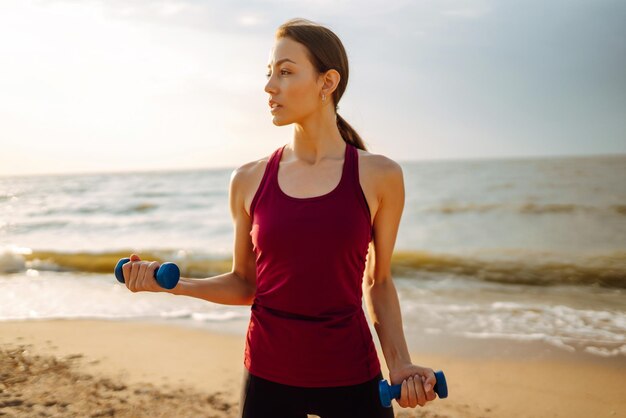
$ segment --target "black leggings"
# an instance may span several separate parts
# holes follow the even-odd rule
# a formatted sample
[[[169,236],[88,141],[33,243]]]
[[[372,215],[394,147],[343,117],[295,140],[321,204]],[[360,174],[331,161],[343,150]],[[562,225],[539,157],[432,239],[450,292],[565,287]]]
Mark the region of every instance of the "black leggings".
[[[344,418],[348,417],[371,418],[394,418],[393,407],[386,408],[381,403],[378,392],[379,381],[383,379],[382,372],[372,380],[364,383],[348,386],[324,387],[300,387],[281,384],[253,375],[244,367],[244,376],[240,401],[239,418],[307,418],[307,414],[315,414],[322,418]]]

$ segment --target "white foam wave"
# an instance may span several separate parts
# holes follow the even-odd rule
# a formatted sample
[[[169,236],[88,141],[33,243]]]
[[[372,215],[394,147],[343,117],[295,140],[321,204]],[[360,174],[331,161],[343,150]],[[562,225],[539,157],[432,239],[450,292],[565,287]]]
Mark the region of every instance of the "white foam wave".
[[[26,266],[24,255],[32,253],[32,250],[28,248],[19,247],[12,245],[9,245],[0,247],[0,273],[16,273],[25,270]]]
[[[506,339],[520,341],[541,341],[567,351],[583,351],[604,356],[613,356],[626,354],[621,347],[626,346],[626,314],[625,310],[603,309],[582,309],[562,304],[553,305],[529,302],[511,301],[460,302],[454,303],[448,300],[444,304],[431,300],[427,303],[413,301],[405,317],[410,328],[421,328],[420,332],[434,334],[439,332],[471,338],[482,339]]]
[[[226,310],[222,311],[218,311],[199,313],[201,312],[193,313],[191,316],[193,320],[204,322],[226,321],[245,318],[249,316],[247,313],[237,312],[230,310]]]

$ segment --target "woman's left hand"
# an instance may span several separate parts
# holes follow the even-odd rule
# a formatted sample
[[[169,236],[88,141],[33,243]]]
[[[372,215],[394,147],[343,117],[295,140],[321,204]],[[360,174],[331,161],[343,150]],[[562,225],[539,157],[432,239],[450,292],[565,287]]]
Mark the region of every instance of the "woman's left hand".
[[[418,405],[423,407],[427,401],[431,401],[435,399],[436,395],[433,388],[436,382],[436,378],[433,369],[419,366],[408,363],[390,370],[389,377],[391,385],[402,384],[401,393],[401,397],[396,400],[401,407],[405,408],[409,407],[414,408]]]

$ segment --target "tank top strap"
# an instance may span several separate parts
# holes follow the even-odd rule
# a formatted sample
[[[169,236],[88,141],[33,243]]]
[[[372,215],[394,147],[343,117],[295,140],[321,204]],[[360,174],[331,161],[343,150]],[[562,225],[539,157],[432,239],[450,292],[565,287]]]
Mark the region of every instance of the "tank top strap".
[[[353,150],[353,146],[346,142],[346,147],[344,155],[344,162],[342,168],[342,172],[340,182],[337,189],[343,190],[347,187],[352,187],[352,179],[353,167],[354,165],[352,152]]]
[[[359,168],[359,162],[358,149],[355,145],[348,144],[350,151],[347,157],[347,162],[350,170],[349,183],[348,187],[355,192],[358,201],[366,218],[370,233],[370,240],[373,235],[373,227],[370,209],[368,203],[360,183]]]
[[[349,170],[346,177],[347,177],[348,186],[354,191],[356,191],[360,201],[363,196],[359,178],[359,171],[358,148],[351,144],[347,144],[349,148],[346,158],[346,169]]]
[[[286,144],[276,149],[273,153],[268,162],[268,180],[270,185],[276,184],[276,180],[278,171],[278,168],[283,151],[287,144]]]
[[[351,188],[359,185],[358,178],[358,152],[356,147],[350,143],[346,143],[348,149],[346,155],[345,167],[347,180]]]
[[[270,156],[267,163],[260,183],[251,203],[250,210],[250,215],[253,219],[258,201],[264,199],[267,194],[272,192],[272,188],[275,181],[273,177],[277,175],[277,164],[279,160],[278,156],[283,147],[276,149]]]

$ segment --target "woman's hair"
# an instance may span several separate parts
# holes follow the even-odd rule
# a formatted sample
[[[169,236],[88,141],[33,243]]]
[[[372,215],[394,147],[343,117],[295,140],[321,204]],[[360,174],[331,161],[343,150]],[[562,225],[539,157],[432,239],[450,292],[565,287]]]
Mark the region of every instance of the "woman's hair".
[[[362,150],[367,150],[361,137],[348,122],[337,113],[339,102],[347,86],[349,71],[347,55],[342,43],[335,33],[323,26],[309,20],[301,18],[295,18],[287,21],[278,28],[275,34],[275,39],[288,38],[301,44],[306,48],[308,58],[318,72],[322,73],[332,69],[336,70],[340,75],[339,84],[332,94],[332,98],[335,108],[338,129],[344,141],[353,145]]]

